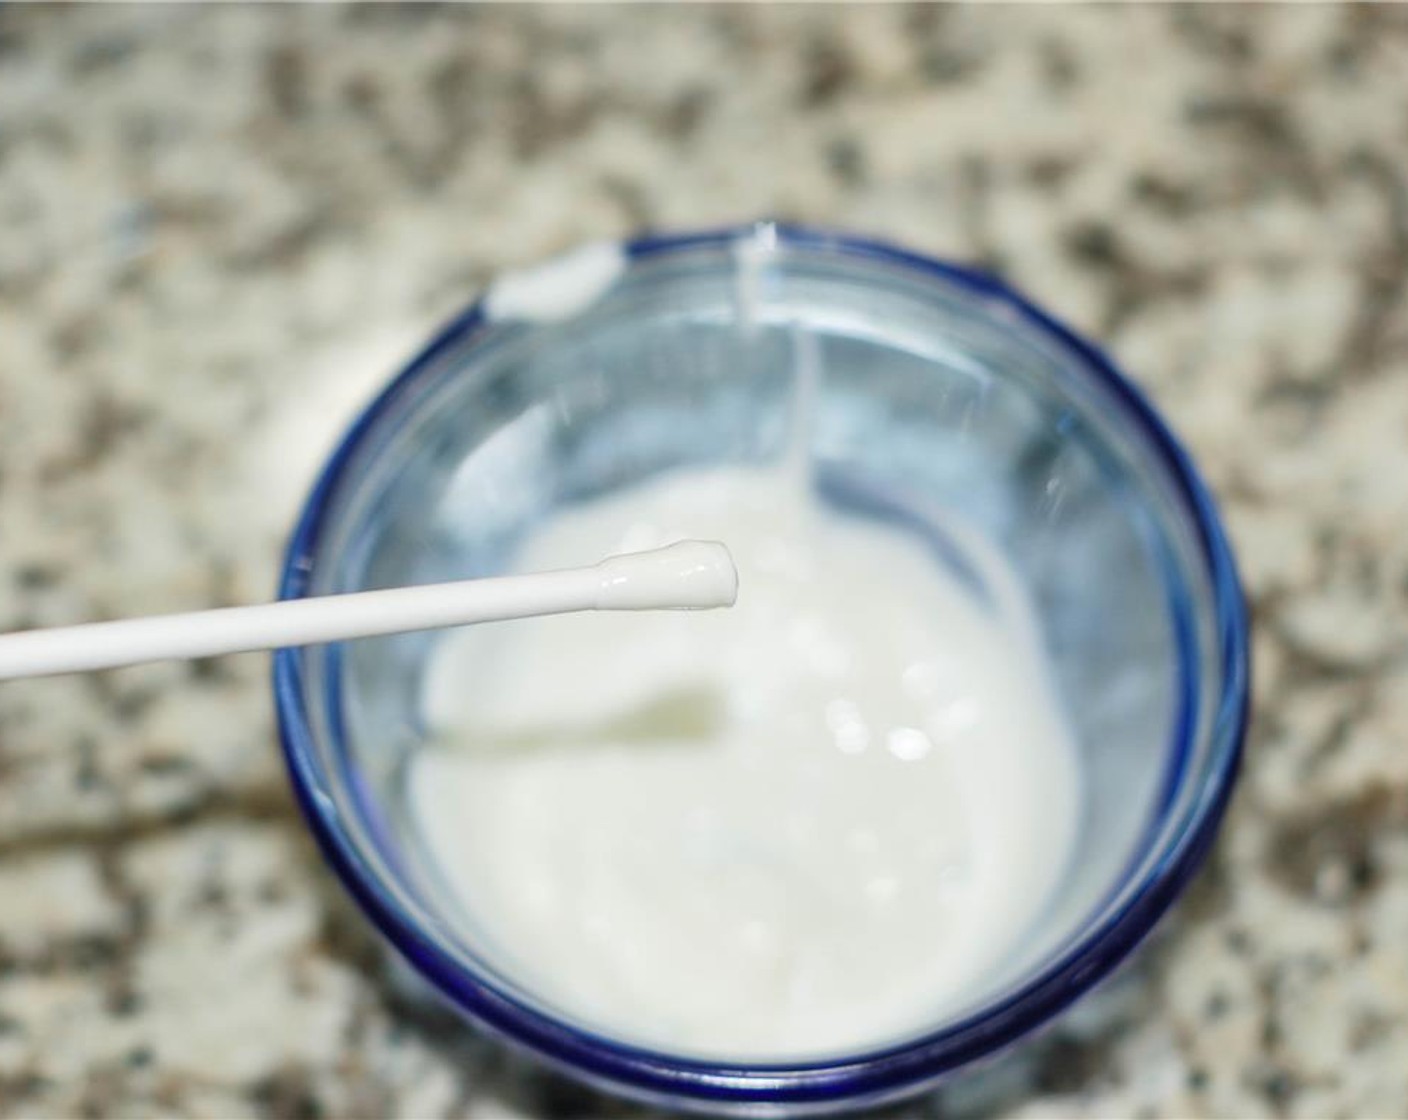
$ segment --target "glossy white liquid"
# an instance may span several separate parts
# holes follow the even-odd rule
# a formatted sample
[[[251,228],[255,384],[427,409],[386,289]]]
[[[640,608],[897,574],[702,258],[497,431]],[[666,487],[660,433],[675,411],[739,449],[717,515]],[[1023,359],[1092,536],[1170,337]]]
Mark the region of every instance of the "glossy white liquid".
[[[986,993],[1020,949],[1066,868],[1081,807],[1077,753],[1051,684],[1030,606],[1000,554],[949,525],[989,594],[981,598],[915,534],[831,512],[815,501],[795,455],[781,469],[683,472],[557,518],[526,545],[520,569],[546,569],[698,535],[727,541],[741,576],[737,606],[708,614],[580,615],[477,627],[448,636],[432,656],[424,691],[424,712],[437,740],[411,761],[408,810],[480,951],[539,998],[600,1032],[676,1052],[747,1059],[817,1056],[884,1043],[931,1027]],[[803,399],[814,354],[798,346]]]
[[[738,572],[727,547],[718,541],[680,540],[660,548],[609,556],[591,569],[595,578],[595,607],[599,610],[639,610],[664,609],[704,610],[732,606],[736,601],[738,589]]]

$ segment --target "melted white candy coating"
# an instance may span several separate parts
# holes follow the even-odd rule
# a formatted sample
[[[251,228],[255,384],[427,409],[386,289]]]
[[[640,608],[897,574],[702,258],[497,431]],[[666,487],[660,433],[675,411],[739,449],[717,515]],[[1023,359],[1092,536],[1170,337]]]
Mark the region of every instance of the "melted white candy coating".
[[[1081,804],[1076,749],[1055,695],[1031,610],[1004,559],[989,546],[965,556],[995,594],[985,603],[914,534],[826,510],[790,464],[777,471],[723,469],[678,474],[558,517],[530,541],[517,562],[523,571],[565,566],[588,556],[654,547],[687,535],[726,540],[742,578],[736,607],[706,614],[579,615],[476,627],[448,636],[434,653],[425,683],[424,712],[439,741],[415,756],[409,777],[410,811],[473,940],[514,978],[576,1019],[619,1038],[679,1052],[757,1060],[827,1054],[884,1043],[928,1028],[983,993],[1038,920],[1070,857]]]

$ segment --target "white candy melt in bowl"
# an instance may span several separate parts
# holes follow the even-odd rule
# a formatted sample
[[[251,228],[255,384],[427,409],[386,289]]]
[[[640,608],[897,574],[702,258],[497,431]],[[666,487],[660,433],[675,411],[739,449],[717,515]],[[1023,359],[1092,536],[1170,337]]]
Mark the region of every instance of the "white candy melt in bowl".
[[[673,1107],[779,1113],[855,1107],[916,1091],[1045,1023],[1114,967],[1176,898],[1211,841],[1235,776],[1248,702],[1246,617],[1226,539],[1193,464],[1143,398],[1101,354],[992,279],[869,241],[767,224],[594,247],[498,283],[412,362],[356,423],[317,484],[289,550],[285,597],[566,566],[689,537],[725,540],[740,567],[733,610],[539,619],[285,651],[275,660],[278,709],[294,787],[331,863],[398,954],[465,1016],[578,1078]]]

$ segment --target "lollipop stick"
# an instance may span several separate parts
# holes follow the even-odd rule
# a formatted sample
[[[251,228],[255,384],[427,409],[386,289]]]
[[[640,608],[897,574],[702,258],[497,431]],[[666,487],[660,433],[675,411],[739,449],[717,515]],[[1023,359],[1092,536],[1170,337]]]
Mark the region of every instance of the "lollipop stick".
[[[684,541],[654,551],[610,557],[591,567],[535,574],[461,581],[282,601],[268,604],[105,622],[0,635],[0,680],[104,669],[151,661],[193,658],[475,623],[590,610],[699,609],[733,605],[738,577],[726,548],[717,542]]]

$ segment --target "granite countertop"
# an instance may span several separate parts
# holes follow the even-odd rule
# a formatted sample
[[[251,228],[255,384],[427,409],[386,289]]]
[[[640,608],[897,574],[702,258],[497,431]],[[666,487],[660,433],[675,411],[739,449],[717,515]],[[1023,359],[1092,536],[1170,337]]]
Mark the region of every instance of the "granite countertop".
[[[1243,782],[1207,871],[1138,963],[1049,1034],[906,1115],[1408,1115],[1408,72],[1408,10],[1387,8],[300,8],[11,7],[0,13],[0,629],[257,600],[271,593],[282,538],[314,468],[358,401],[494,271],[588,239],[774,215],[872,232],[992,267],[1111,348],[1150,391],[1197,454],[1229,520],[1256,615],[1256,712]],[[524,1067],[398,995],[368,932],[316,857],[287,791],[272,727],[264,657],[245,657],[0,687],[0,1111],[7,1115],[556,1116],[637,1112]]]

